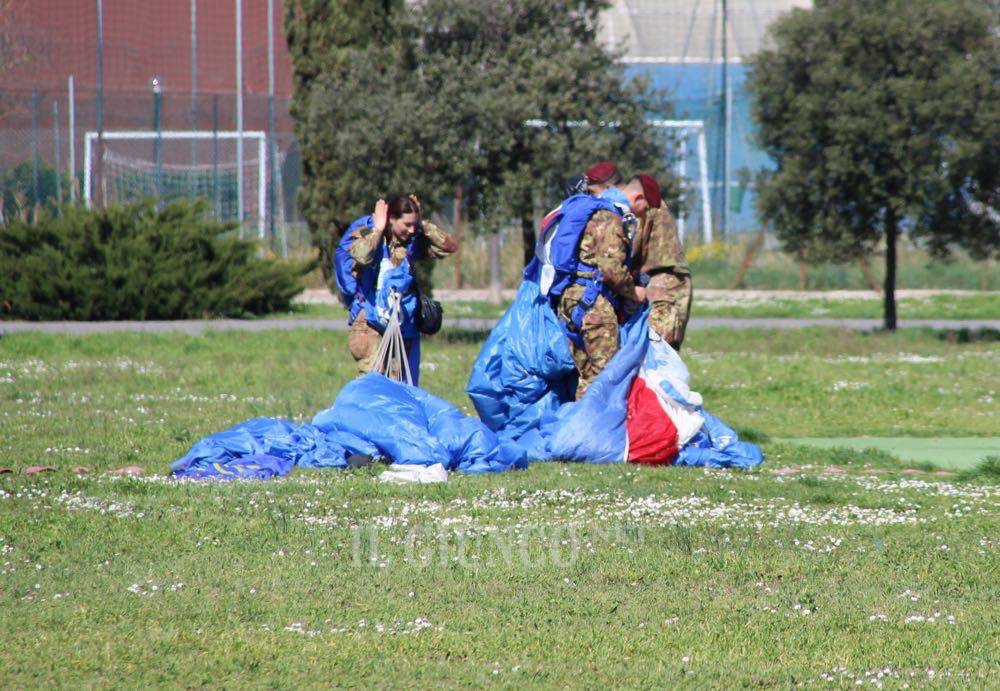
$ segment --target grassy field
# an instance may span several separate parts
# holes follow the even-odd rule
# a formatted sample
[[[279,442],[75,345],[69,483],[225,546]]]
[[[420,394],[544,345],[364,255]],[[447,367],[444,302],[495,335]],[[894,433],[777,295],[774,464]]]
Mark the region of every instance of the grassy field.
[[[696,289],[692,312],[692,317],[793,318],[862,318],[880,319],[884,313],[881,298],[856,298],[835,296],[800,297],[770,296],[765,293],[720,296],[699,294]],[[1000,292],[987,292],[980,294],[945,294],[898,298],[898,313],[900,319],[1000,319]],[[475,301],[458,301],[444,303],[445,315],[450,318],[499,318],[511,303],[507,302],[497,305]],[[299,304],[288,312],[268,316],[293,319],[301,318],[346,319],[346,311],[338,304]]]
[[[808,448],[771,440],[793,436],[991,436],[998,430],[1000,359],[994,342],[957,343],[943,334],[916,330],[867,335],[820,330],[793,332],[692,332],[684,353],[707,407],[763,445],[769,460],[755,473],[546,464],[499,476],[452,476],[446,486],[380,486],[369,472],[297,472],[283,482],[202,484],[164,480],[167,465],[201,436],[258,414],[308,419],[354,375],[343,333],[287,332],[65,337],[26,334],[0,338],[0,466],[50,465],[58,471],[35,476],[0,475],[0,685],[6,688],[49,686],[529,686],[878,686],[996,687],[1000,683],[996,603],[1000,597],[1000,491],[993,472],[970,482],[927,466],[910,470],[884,452]],[[461,390],[480,337],[447,332],[427,341],[424,386],[468,409]],[[144,466],[148,478],[117,478],[103,471],[131,464]],[[77,464],[91,467],[88,476],[68,472]]]
[[[696,294],[691,314],[696,317],[715,317],[822,318],[881,319],[883,315],[883,303],[881,298],[845,298],[832,296],[809,298],[772,297],[761,293],[735,298],[700,295]],[[897,307],[899,319],[1000,319],[1000,292],[987,292],[980,294],[945,294],[898,298]]]
[[[872,285],[858,262],[843,264],[826,263],[806,266],[803,286],[799,264],[794,257],[775,248],[758,251],[744,276],[741,287],[762,290],[787,289],[831,290],[848,289],[869,289]],[[996,263],[974,260],[960,252],[945,260],[935,259],[905,239],[898,246],[897,288],[924,288],[986,290],[1000,290]],[[687,255],[695,275],[700,277],[700,286],[707,288],[730,288],[754,234],[740,234],[730,241],[688,246]],[[880,286],[884,278],[884,252],[867,257],[872,279]]]

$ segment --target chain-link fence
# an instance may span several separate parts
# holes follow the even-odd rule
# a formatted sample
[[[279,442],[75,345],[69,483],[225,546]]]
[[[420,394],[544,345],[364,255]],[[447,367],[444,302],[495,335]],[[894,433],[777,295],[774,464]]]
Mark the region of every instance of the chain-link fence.
[[[226,4],[195,0],[166,3],[59,0],[0,0],[0,117],[0,214],[28,216],[43,205],[70,201],[95,207],[152,197],[164,202],[179,198],[205,198],[214,217],[239,224],[241,234],[261,237],[276,253],[294,253],[309,241],[295,203],[301,172],[289,108],[291,89],[291,66],[283,34],[280,0],[247,0]]]
[[[700,123],[707,141],[707,185],[710,189],[708,222],[723,233],[715,232],[715,236],[760,230],[754,207],[752,179],[756,173],[770,165],[768,157],[756,146],[750,95],[746,88],[749,59],[769,42],[768,31],[775,20],[792,9],[812,6],[811,0],[613,0],[602,18],[601,37],[608,46],[623,50],[628,75],[645,76],[655,88],[664,90],[671,100],[676,118]],[[702,196],[691,193],[697,182],[697,162],[692,160],[694,130],[686,130],[680,139],[687,147],[691,164],[682,172],[688,192],[688,222],[701,237],[706,237]]]

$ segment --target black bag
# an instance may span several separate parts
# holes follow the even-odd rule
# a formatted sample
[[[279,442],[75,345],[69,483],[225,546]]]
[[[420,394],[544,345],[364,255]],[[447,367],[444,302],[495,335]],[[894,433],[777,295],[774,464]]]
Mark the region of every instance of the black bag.
[[[426,335],[432,335],[437,333],[442,328],[443,314],[443,310],[441,303],[422,293],[418,294],[419,304],[419,308],[416,317],[416,324],[419,332]]]

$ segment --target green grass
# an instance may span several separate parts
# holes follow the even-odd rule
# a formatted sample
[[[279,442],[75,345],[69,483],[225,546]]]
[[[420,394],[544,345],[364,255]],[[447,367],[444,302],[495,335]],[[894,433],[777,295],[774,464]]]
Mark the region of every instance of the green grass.
[[[696,289],[692,312],[692,317],[789,318],[827,318],[880,319],[884,313],[881,298],[851,299],[824,297],[797,299],[763,296],[718,297],[699,294]],[[899,319],[1000,319],[1000,293],[989,292],[970,295],[939,295],[899,298],[897,306]],[[497,306],[481,301],[457,301],[444,303],[445,317],[450,318],[499,318],[511,303],[506,301]],[[287,312],[271,314],[267,318],[303,319],[346,319],[346,310],[340,304],[298,304]]]
[[[851,262],[845,264],[825,263],[806,266],[805,285],[801,284],[800,266],[794,257],[776,249],[757,252],[743,279],[741,287],[760,290],[787,289],[831,290],[840,289],[867,290],[871,285],[859,263]],[[904,239],[898,247],[897,288],[926,288],[980,290],[1000,290],[995,262],[973,260],[960,251],[947,260],[936,259]],[[755,234],[739,234],[727,242],[716,242],[705,245],[687,246],[688,259],[700,285],[705,288],[730,288]],[[872,278],[879,286],[884,279],[884,254],[880,252],[867,258]]]
[[[881,319],[883,315],[883,303],[881,298],[838,299],[829,297],[798,299],[767,297],[718,298],[696,294],[691,312],[695,317],[788,318],[822,318]],[[1000,319],[1000,294],[993,291],[981,294],[950,295],[946,294],[921,297],[904,297],[896,299],[899,319]]]
[[[1000,273],[995,262],[973,260],[961,251],[947,260],[936,259],[904,238],[898,246],[897,284],[899,288],[925,288],[979,290],[1000,290]],[[756,233],[747,232],[732,234],[727,241],[698,245],[695,238],[689,237],[686,254],[694,272],[696,288],[729,288]],[[765,248],[757,253],[745,274],[741,287],[754,290],[801,289],[799,264],[794,257],[778,250],[776,241],[772,237]],[[806,267],[805,286],[808,290],[870,289],[870,282],[857,262],[843,264],[825,263]],[[466,235],[462,245],[462,274],[464,287],[487,287],[490,279],[487,235]],[[503,229],[500,261],[502,282],[505,287],[516,287],[520,282],[524,264],[520,227]],[[455,288],[453,258],[437,263],[433,274],[434,286]],[[872,277],[880,286],[884,275],[884,252],[876,252],[867,258]],[[320,288],[322,280],[317,273],[310,285]]]
[[[133,463],[160,474],[199,437],[258,414],[306,418],[329,403],[354,373],[342,333],[301,332],[215,333],[202,336],[123,334],[81,337],[21,335],[0,338],[0,466],[52,465],[60,471],[40,476],[0,475],[0,685],[11,688],[50,686],[467,686],[778,686],[874,683],[974,687],[1000,685],[995,612],[1000,524],[995,458],[965,483],[934,470],[902,475],[900,461],[883,452],[809,448],[771,440],[786,436],[978,436],[996,433],[1000,361],[991,342],[954,343],[929,330],[867,335],[820,330],[789,332],[692,332],[684,352],[707,407],[763,444],[769,461],[754,473],[546,464],[498,476],[452,476],[445,486],[380,486],[369,472],[298,471],[285,481],[215,484],[113,478],[100,471]],[[480,342],[469,334],[445,333],[426,342],[425,387],[469,409],[461,389]],[[86,464],[95,472],[80,478],[66,470]]]

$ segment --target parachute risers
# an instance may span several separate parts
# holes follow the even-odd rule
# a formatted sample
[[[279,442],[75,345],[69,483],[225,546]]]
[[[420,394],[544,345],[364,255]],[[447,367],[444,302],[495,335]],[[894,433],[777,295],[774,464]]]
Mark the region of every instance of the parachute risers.
[[[399,317],[400,313],[400,295],[394,288],[389,295],[389,301],[391,312],[377,351],[373,371],[380,373],[392,380],[410,385],[414,385],[414,379],[411,373],[406,345],[401,330]]]
[[[622,217],[622,211],[611,201],[587,195],[575,195],[570,197],[545,217],[535,250],[535,259],[526,271],[526,275],[537,272],[537,280],[542,295],[558,297],[572,283],[580,272],[594,272],[597,268],[579,261],[579,248],[581,237],[592,216],[603,209]]]

